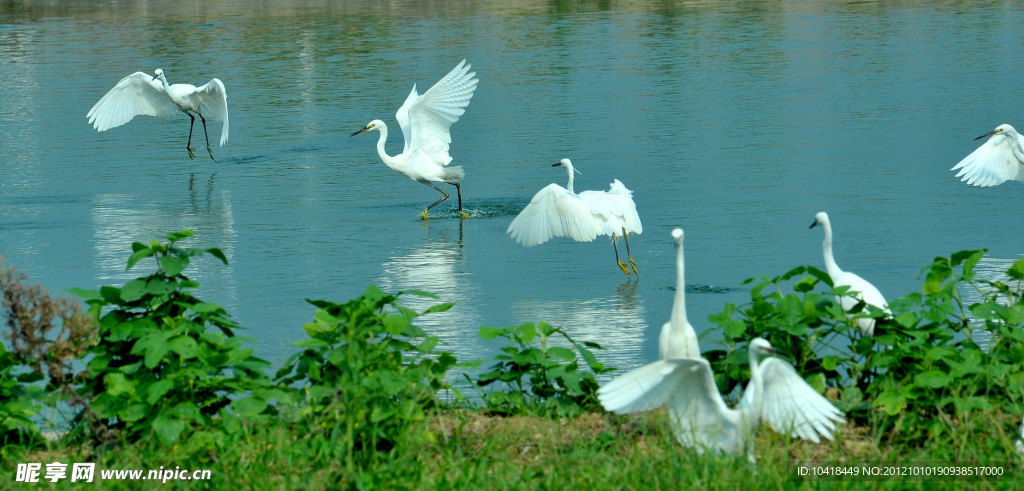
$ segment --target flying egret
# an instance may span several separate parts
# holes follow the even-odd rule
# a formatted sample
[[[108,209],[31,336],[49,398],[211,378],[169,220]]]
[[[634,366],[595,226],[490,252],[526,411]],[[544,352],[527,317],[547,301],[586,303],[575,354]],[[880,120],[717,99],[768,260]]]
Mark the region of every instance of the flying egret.
[[[881,310],[887,314],[892,314],[884,297],[876,287],[854,273],[841,271],[835,260],[832,249],[832,231],[828,215],[824,212],[820,212],[815,215],[815,220],[809,228],[821,225],[824,229],[823,254],[827,272],[833,283],[833,287],[850,286],[848,291],[856,294],[856,298],[848,296],[836,297],[836,301],[847,311],[853,308],[862,301]],[[874,334],[875,318],[859,318],[856,322],[862,333],[870,336]]]
[[[544,243],[554,237],[567,237],[580,242],[590,242],[600,235],[611,235],[617,263],[628,279],[630,274],[626,264],[620,260],[617,248],[617,235],[620,231],[625,240],[628,260],[634,272],[639,276],[629,248],[628,233],[642,234],[642,226],[631,192],[616,178],[607,191],[586,191],[576,194],[573,189],[573,172],[580,173],[572,165],[570,160],[566,158],[552,166],[563,166],[568,172],[568,186],[564,188],[556,184],[550,184],[538,192],[507,228],[507,232],[518,244],[529,247]]]
[[[961,169],[955,177],[962,177],[961,181],[966,181],[971,185],[983,187],[998,185],[1008,180],[1024,181],[1024,139],[1010,124],[1001,124],[992,131],[974,139],[976,140],[991,136],[985,143],[954,166],[951,170]]]
[[[195,158],[194,149],[191,145],[191,140],[195,114],[200,116],[203,126],[209,155],[215,162],[209,142],[204,114],[216,121],[223,121],[220,146],[227,142],[229,133],[229,124],[226,91],[222,82],[216,78],[198,88],[190,84],[169,84],[162,69],[157,68],[152,76],[139,71],[125,77],[119,82],[91,108],[87,115],[90,124],[100,132],[128,123],[137,115],[168,117],[178,111],[188,114],[191,119],[189,138],[186,147],[191,160]]]
[[[350,136],[355,136],[366,131],[375,130],[380,132],[377,148],[378,155],[388,167],[418,182],[431,186],[444,196],[429,206],[421,214],[421,219],[427,220],[429,210],[447,199],[449,194],[432,183],[439,182],[454,185],[457,191],[460,217],[465,218],[470,216],[462,210],[461,189],[459,182],[465,175],[462,166],[447,167],[452,160],[448,152],[451,141],[450,128],[465,111],[474,93],[478,80],[464,59],[444,77],[422,95],[417,92],[415,84],[406,100],[396,113],[396,117],[404,136],[405,145],[402,153],[395,156],[387,155],[385,148],[388,132],[387,124],[377,118]]]
[[[754,435],[761,419],[766,420],[774,431],[820,443],[820,436],[832,441],[836,423],[844,422],[843,413],[805,382],[790,364],[778,358],[768,358],[758,364],[761,353],[775,353],[770,344],[762,338],[755,338],[748,344],[748,355],[751,372],[751,378],[738,405],[733,409],[728,408],[719,392],[709,362],[701,357],[668,359],[649,364],[611,382],[597,391],[599,398],[606,410],[621,414],[651,410],[666,404],[676,439],[684,446],[696,448],[699,453],[709,450],[735,455],[745,452],[749,461],[755,463],[753,448]],[[642,393],[640,397],[632,397],[636,393]],[[643,376],[632,375],[643,371]]]

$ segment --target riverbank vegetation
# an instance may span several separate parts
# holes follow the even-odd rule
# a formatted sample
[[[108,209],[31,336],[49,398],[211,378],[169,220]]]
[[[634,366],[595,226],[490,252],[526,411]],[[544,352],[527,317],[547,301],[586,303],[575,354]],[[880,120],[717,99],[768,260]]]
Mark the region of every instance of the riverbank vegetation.
[[[974,269],[985,251],[965,251],[936,259],[925,268],[923,289],[891,301],[892,318],[861,303],[850,316],[839,307],[828,275],[812,267],[799,267],[779,276],[750,279],[751,302],[723,307],[702,342],[722,393],[735,396],[747,380],[746,343],[754,337],[766,337],[812,385],[848,415],[835,441],[817,444],[788,438],[762,426],[756,440],[757,469],[741,457],[701,455],[676,443],[663,410],[620,417],[603,412],[595,397],[597,377],[615,370],[602,364],[602,347],[591,340],[574,340],[557,327],[542,323],[479,330],[480,337],[500,346],[500,354],[489,360],[460,360],[438,349],[438,338],[416,326],[417,318],[459,307],[443,302],[420,312],[402,306],[405,295],[431,296],[423,292],[386,293],[371,285],[358,299],[310,301],[310,318],[293,354],[277,372],[253,353],[241,327],[185,274],[194,257],[207,254],[227,263],[221,250],[184,247],[192,231],[170,233],[163,242],[134,243],[127,269],[153,264],[157,269],[124,285],[72,291],[79,299],[55,298],[14,269],[0,264],[5,326],[0,356],[0,467],[5,482],[13,481],[18,463],[95,462],[97,469],[211,469],[210,481],[174,481],[175,485],[199,488],[513,489],[546,488],[620,489],[860,487],[1020,489],[1024,467],[1014,448],[1024,404],[1024,260],[1013,264],[1002,281],[977,278]],[[1002,468],[1003,478],[915,481],[904,478],[814,480],[797,472],[797,464],[822,461],[874,466],[921,463]],[[879,319],[875,337],[861,337],[854,321],[867,315]],[[160,486],[153,482],[103,481],[109,487]],[[453,383],[455,369],[476,389]],[[978,301],[968,304],[963,295],[968,289]]]

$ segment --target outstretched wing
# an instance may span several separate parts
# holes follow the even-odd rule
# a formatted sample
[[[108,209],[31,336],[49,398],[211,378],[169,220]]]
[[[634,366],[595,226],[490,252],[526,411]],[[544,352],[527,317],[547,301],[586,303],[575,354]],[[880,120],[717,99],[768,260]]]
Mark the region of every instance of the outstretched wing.
[[[715,382],[712,370],[707,360],[700,358],[679,358],[665,361],[678,365],[673,374],[673,387],[665,404],[670,417],[677,440],[684,446],[708,449],[719,449],[734,454],[742,452],[745,435],[739,432],[740,414],[726,406]]]
[[[843,413],[810,386],[795,370],[790,364],[778,358],[770,357],[761,362],[759,366],[764,382],[764,396],[761,416],[776,432],[790,435],[819,443],[820,436],[832,441],[836,423],[844,423]]]
[[[464,112],[472,97],[478,82],[474,72],[469,71],[471,66],[464,59],[450,72],[421,96],[417,97],[415,87],[396,115],[406,139],[406,151],[422,151],[438,164],[447,166],[452,160],[448,153],[451,137],[448,129]]]
[[[632,191],[628,189],[618,179],[614,179],[607,194],[618,203],[618,210],[625,224],[627,233],[642,234],[642,224],[637,212],[635,203],[632,197]]]
[[[1024,180],[1024,165],[1014,154],[1012,146],[1016,144],[1024,148],[1024,137],[1017,135],[1016,139],[1005,134],[996,134],[977,149],[966,157],[950,170],[962,169],[955,175],[971,185],[983,187],[998,185],[1008,180]]]
[[[529,247],[543,243],[554,237],[567,237],[580,242],[590,242],[601,232],[602,224],[594,217],[586,203],[577,196],[557,184],[550,184],[535,195],[528,206],[521,211],[508,227],[507,233],[522,246]]]
[[[122,125],[130,121],[137,115],[145,115],[163,117],[170,116],[179,110],[166,94],[160,80],[154,80],[153,76],[140,72],[135,72],[121,80],[92,107],[87,115],[89,123],[100,132]]]
[[[220,146],[227,142],[229,133],[229,123],[226,90],[222,82],[217,78],[213,78],[210,82],[198,88],[191,96],[193,100],[201,109],[201,114],[205,117],[211,117],[217,121],[223,121],[222,131],[220,141]]]

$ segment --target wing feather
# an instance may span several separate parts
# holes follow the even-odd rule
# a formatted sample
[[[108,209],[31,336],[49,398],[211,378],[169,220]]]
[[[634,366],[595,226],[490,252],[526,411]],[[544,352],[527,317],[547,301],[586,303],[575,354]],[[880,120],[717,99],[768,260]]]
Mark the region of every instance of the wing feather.
[[[759,366],[764,380],[764,395],[761,417],[777,432],[809,440],[815,443],[821,442],[819,436],[831,440],[838,423],[844,423],[843,413],[810,386],[795,370],[790,364],[778,358],[770,357],[761,362]]]
[[[222,131],[220,141],[220,146],[227,142],[229,133],[229,123],[226,90],[222,82],[217,78],[213,78],[210,82],[198,88],[191,96],[195,105],[201,108],[201,113],[206,117],[211,117],[217,121],[223,121]]]
[[[1024,139],[1015,142],[1012,138],[1004,134],[998,134],[992,136],[982,145],[956,165],[951,170],[961,169],[954,177],[962,177],[961,181],[966,181],[971,185],[983,187],[998,185],[1008,180],[1024,180],[1024,166],[1013,153],[1012,144],[1024,145]]]
[[[422,95],[415,97],[415,87],[396,115],[406,139],[405,151],[423,151],[435,162],[441,165],[448,165],[452,159],[448,153],[451,136],[449,130],[452,124],[458,120],[470,102],[478,82],[474,72],[469,72],[471,66],[464,59],[455,68]],[[407,124],[402,124],[402,119],[407,119]]]
[[[554,237],[567,237],[580,242],[588,242],[594,240],[601,230],[602,225],[592,214],[587,204],[576,195],[557,184],[550,184],[537,193],[530,202],[509,225],[507,232],[518,244],[529,247],[544,243]]]
[[[132,120],[136,115],[145,115],[161,117],[167,117],[179,111],[177,107],[166,94],[160,81],[154,80],[152,76],[141,72],[136,72],[123,78],[94,105],[87,114],[88,122],[96,129],[101,132],[124,124]]]

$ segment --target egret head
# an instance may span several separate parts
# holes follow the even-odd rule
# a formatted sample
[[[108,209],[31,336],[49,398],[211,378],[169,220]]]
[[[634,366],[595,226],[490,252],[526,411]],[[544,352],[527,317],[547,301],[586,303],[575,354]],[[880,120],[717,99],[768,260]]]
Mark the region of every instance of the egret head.
[[[561,166],[568,169],[570,173],[574,171],[578,174],[581,174],[581,172],[577,170],[572,166],[571,162],[568,158],[564,158],[559,162],[553,165],[553,167]]]
[[[1016,133],[1015,129],[1009,124],[1001,124],[992,131],[974,139],[976,140],[991,136],[1005,134],[1011,134],[1011,135]]]
[[[777,352],[771,345],[768,341],[762,338],[758,337],[750,341],[748,346],[748,350],[756,354],[766,353],[773,354]]]
[[[161,68],[157,68],[154,72],[154,79],[157,78],[164,76],[162,75],[164,74],[162,69]]]
[[[829,220],[828,216],[826,212],[820,212],[815,215],[815,220],[809,228],[813,228],[818,225],[824,226],[829,224]]]
[[[671,235],[677,245],[681,244],[683,240],[684,236],[684,232],[681,228],[677,228],[671,231]]]
[[[375,119],[367,124],[365,127],[351,134],[350,136],[355,136],[359,134],[367,131],[374,130],[381,131],[379,130],[386,125],[380,119]]]

